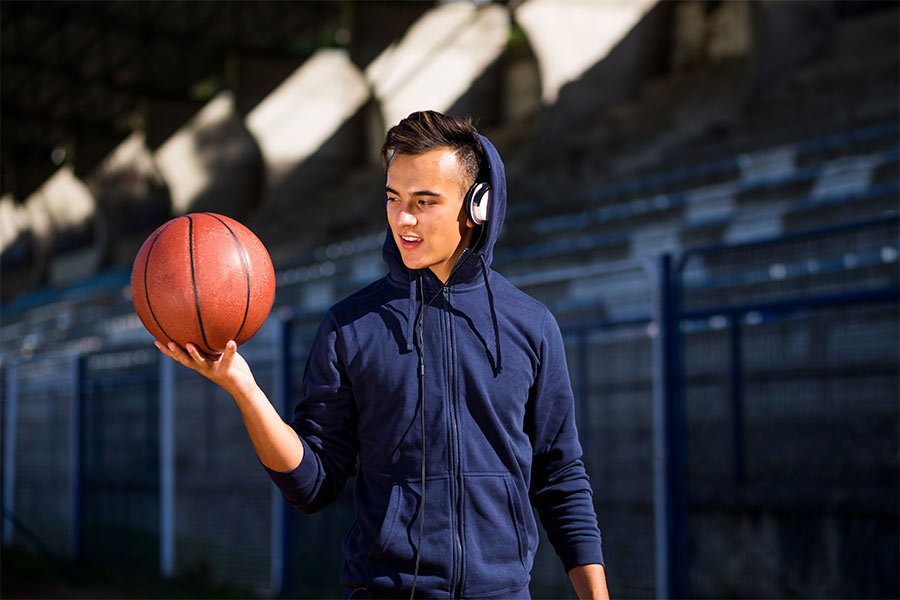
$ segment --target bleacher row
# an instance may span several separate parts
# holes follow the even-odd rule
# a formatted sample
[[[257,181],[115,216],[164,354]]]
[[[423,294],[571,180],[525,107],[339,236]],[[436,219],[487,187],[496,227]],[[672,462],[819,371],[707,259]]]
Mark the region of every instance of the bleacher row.
[[[557,63],[543,51],[530,57],[529,68],[552,74],[553,85],[559,87],[598,60],[655,4],[655,0],[577,8],[538,1],[522,2],[508,8],[504,3],[460,2],[423,5],[417,19],[396,39],[375,41],[370,33],[369,63],[344,49],[320,48],[260,100],[249,101],[243,88],[219,93],[169,136],[138,129],[88,172],[76,174],[70,165],[64,165],[26,198],[3,197],[0,202],[4,225],[0,234],[6,269],[4,302],[45,282],[60,289],[92,275],[104,264],[125,265],[148,233],[148,223],[192,211],[214,210],[244,220],[268,243],[290,245],[304,228],[314,229],[299,238],[320,239],[327,226],[331,188],[350,185],[362,165],[373,161],[370,137],[379,138],[386,128],[416,109],[450,110],[487,85],[492,96],[506,93],[495,85],[496,66],[511,41],[514,15],[535,49],[562,44],[546,30],[575,20],[582,27],[593,27],[594,19],[613,15],[617,19],[570,51],[565,67],[574,72],[558,73]],[[302,197],[320,199],[325,210],[311,207]],[[367,14],[391,20],[385,7]],[[555,94],[547,78],[544,93]]]
[[[505,232],[495,252],[495,268],[511,277],[542,270],[628,258],[654,258],[665,251],[677,254],[687,249],[681,240],[693,228],[714,227],[720,244],[785,234],[791,217],[815,212],[819,223],[829,224],[828,212],[842,206],[850,207],[856,218],[897,215],[897,195],[900,190],[897,168],[900,153],[895,144],[900,124],[893,120],[760,151],[596,185],[584,191],[584,209],[574,212],[547,215],[554,205],[518,205],[512,197]],[[127,273],[109,273],[93,282],[98,290],[72,288],[66,298],[27,312],[26,323],[10,317],[2,324],[4,353],[27,345],[29,353],[62,346],[90,350],[113,341],[124,342],[133,337],[127,331],[142,329],[127,301]],[[384,273],[381,251],[384,230],[316,247],[302,260],[277,272],[277,305],[291,305],[300,313],[318,313],[343,296]],[[896,262],[896,249],[889,243],[879,248],[864,248],[859,255],[823,253],[813,261],[778,262],[725,276],[694,265],[685,272],[685,282],[694,290],[818,275],[829,276],[880,262]],[[773,210],[759,216],[756,195],[778,199]],[[560,308],[577,307],[580,298],[558,298]],[[813,160],[824,153],[838,154],[840,158]],[[28,327],[31,336],[18,335]],[[723,182],[723,174],[734,178]],[[855,154],[864,145],[866,152]]]
[[[895,173],[900,153],[895,145],[900,123],[891,121],[753,153],[597,186],[585,191],[584,210],[560,215],[542,216],[553,209],[552,204],[517,205],[512,197],[505,233],[495,252],[495,268],[512,277],[542,269],[558,269],[570,265],[629,258],[655,258],[661,250],[677,254],[688,249],[678,238],[695,227],[716,226],[720,234],[716,242],[733,244],[789,233],[789,218],[806,213],[820,213],[837,206],[851,205],[856,219],[896,215],[900,181]],[[384,271],[379,254],[384,237],[383,231],[317,248],[313,253],[313,262],[281,272],[279,293],[286,295],[303,291],[290,289],[295,282],[305,284],[314,280],[334,280],[332,294],[317,288],[307,296],[309,308],[321,308]],[[840,251],[835,257],[826,252],[812,261],[806,259],[788,264],[776,261],[766,267],[723,276],[694,267],[685,274],[691,288],[712,288],[818,274],[824,276],[877,263],[896,261],[896,250],[887,240],[882,247],[861,249],[860,255]],[[764,215],[768,226],[750,227],[756,194],[781,197],[777,209]],[[671,245],[639,243],[645,231],[656,235],[655,222],[673,223]],[[807,158],[821,152],[838,153],[840,158],[811,163]],[[730,182],[705,185],[704,179],[720,177],[723,172],[738,176]],[[882,147],[854,156],[860,145],[877,143]],[[817,223],[824,226],[842,223],[839,215],[834,221],[820,215]],[[642,222],[629,228],[630,221],[639,216]],[[637,199],[621,201],[627,195],[642,195]]]
[[[865,114],[857,126],[848,125],[847,110],[831,123],[812,121],[791,131],[818,131],[820,135],[804,138],[775,129],[754,131],[754,138],[729,141],[727,157],[686,163],[675,151],[680,166],[592,181],[589,177],[575,182],[577,193],[562,199],[551,187],[523,202],[511,196],[506,226],[495,255],[495,268],[513,278],[525,273],[620,259],[655,257],[664,252],[678,253],[699,245],[750,240],[872,216],[896,213],[898,185],[897,108],[886,113]],[[130,331],[141,330],[136,318],[122,318],[129,313],[126,272],[112,270],[58,292],[46,291],[4,306],[2,349],[16,354],[23,345],[31,352],[70,346],[88,349],[97,346],[98,327],[102,337],[114,333],[118,343],[127,341]],[[296,306],[301,313],[315,313],[384,272],[380,254],[384,231],[380,226],[370,233],[322,245],[313,251],[282,262],[277,272],[278,304]],[[856,67],[840,53],[822,60],[841,77],[852,77]],[[784,109],[775,123],[805,123],[804,105]],[[686,147],[683,155],[706,157],[720,155],[715,143]],[[448,19],[470,19],[462,8],[441,8]],[[691,285],[704,285],[698,278],[717,275],[690,270]],[[887,52],[878,52],[879,60],[893,60]],[[860,28],[857,37],[867,42],[866,29]],[[115,326],[96,324],[113,318]],[[782,85],[782,96],[793,88]],[[584,295],[571,299],[577,305]]]

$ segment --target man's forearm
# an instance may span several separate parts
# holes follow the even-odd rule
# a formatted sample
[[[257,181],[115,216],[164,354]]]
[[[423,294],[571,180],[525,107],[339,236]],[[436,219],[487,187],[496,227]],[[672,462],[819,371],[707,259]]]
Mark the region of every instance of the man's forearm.
[[[259,387],[255,385],[248,390],[234,391],[232,395],[239,409],[252,444],[261,463],[273,471],[286,472],[295,469],[303,458],[304,450],[299,438],[294,430],[285,423],[274,407]]]
[[[303,446],[295,431],[286,424],[257,384],[249,366],[237,350],[237,343],[230,339],[223,353],[213,357],[201,353],[195,344],[189,343],[183,349],[172,341],[165,345],[155,340],[154,345],[165,355],[202,375],[229,393],[237,404],[254,448],[261,462],[271,470],[285,472],[295,469],[303,458]]]
[[[579,599],[584,600],[588,599],[595,600],[608,600],[609,598],[605,576],[605,571],[603,565],[597,564],[592,564],[588,565],[583,565],[572,568],[568,573]]]

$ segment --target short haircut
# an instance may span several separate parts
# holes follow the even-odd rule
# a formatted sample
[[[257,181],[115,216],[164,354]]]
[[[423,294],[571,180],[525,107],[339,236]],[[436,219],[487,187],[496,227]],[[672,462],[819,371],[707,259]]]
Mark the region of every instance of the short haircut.
[[[461,166],[473,183],[477,181],[482,167],[483,149],[476,135],[477,131],[469,117],[458,117],[445,115],[434,111],[421,111],[413,113],[388,130],[381,152],[383,168],[387,168],[392,157],[397,154],[415,155],[441,148],[449,148],[454,151]]]

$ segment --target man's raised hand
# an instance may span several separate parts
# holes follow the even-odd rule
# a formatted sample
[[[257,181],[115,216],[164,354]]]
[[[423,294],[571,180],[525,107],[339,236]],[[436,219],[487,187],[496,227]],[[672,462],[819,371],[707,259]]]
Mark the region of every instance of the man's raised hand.
[[[159,341],[154,341],[154,345],[165,355],[175,360],[179,363],[199,373],[231,394],[247,394],[256,384],[252,372],[244,359],[237,351],[237,343],[233,340],[229,340],[224,352],[215,356],[204,355],[195,344],[188,343],[184,349],[173,342],[163,346]]]

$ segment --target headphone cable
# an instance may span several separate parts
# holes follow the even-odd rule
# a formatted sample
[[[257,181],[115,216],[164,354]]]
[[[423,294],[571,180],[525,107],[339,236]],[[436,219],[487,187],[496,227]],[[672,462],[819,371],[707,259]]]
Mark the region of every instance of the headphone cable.
[[[425,419],[424,412],[425,408],[424,363],[424,340],[423,327],[425,304],[422,302],[418,318],[418,329],[419,339],[418,356],[419,360],[418,369],[418,375],[420,407],[421,449],[421,497],[419,511],[419,529],[415,563],[414,576],[410,596],[410,600],[414,597],[419,569],[424,526],[426,470],[425,447]],[[419,287],[421,296],[424,302],[424,295],[422,287],[423,282],[421,273],[419,273]]]
[[[426,304],[424,300],[423,276],[420,270],[418,274],[419,290],[421,300],[417,324],[419,341],[418,350],[418,373],[420,409],[421,457],[421,499],[419,509],[419,528],[413,580],[410,596],[410,600],[414,599],[415,592],[419,570],[424,526],[426,470],[425,447],[425,389],[424,376],[425,372],[424,357],[424,340],[423,325],[425,311],[449,284],[456,271],[469,257],[480,242],[484,232],[484,226],[480,224],[477,241],[470,247],[472,251],[465,253],[458,259],[445,283],[431,298]]]

